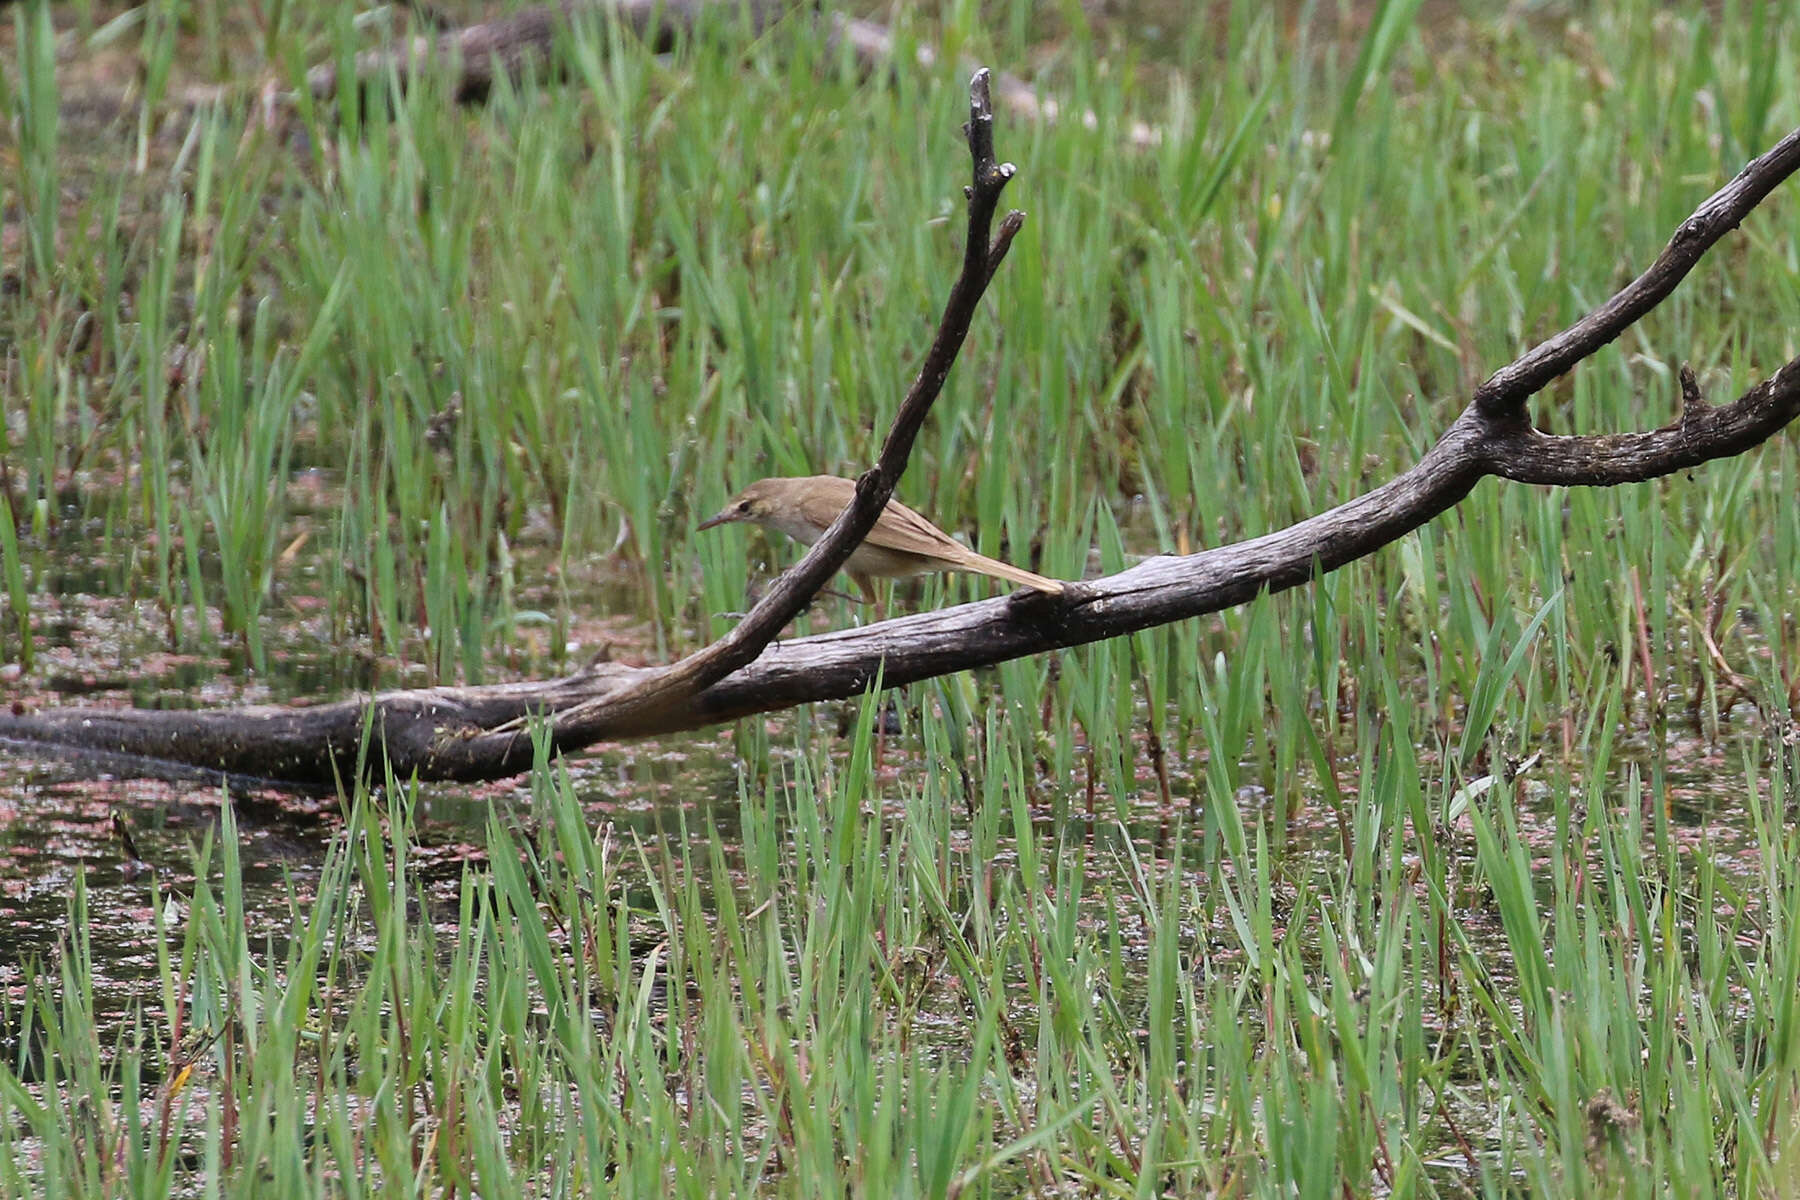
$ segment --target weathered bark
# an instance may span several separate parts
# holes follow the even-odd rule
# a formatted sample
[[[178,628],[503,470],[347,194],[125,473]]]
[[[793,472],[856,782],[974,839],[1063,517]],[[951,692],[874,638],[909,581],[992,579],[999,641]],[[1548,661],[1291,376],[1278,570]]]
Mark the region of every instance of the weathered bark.
[[[680,707],[709,686],[753,661],[812,600],[826,581],[841,568],[874,525],[890,499],[909,458],[912,447],[962,347],[981,298],[1023,223],[1023,213],[1010,211],[990,243],[993,218],[1002,191],[1017,170],[1011,163],[996,162],[993,145],[993,121],[988,72],[983,68],[971,80],[971,115],[965,130],[972,158],[972,182],[967,188],[968,220],[963,267],[951,290],[942,319],[919,372],[897,412],[874,469],[858,480],[851,502],[793,569],[782,576],[735,628],[713,644],[602,702],[612,720],[650,719],[657,711]],[[585,705],[562,715],[575,725],[587,714]]]
[[[879,510],[960,340],[981,289],[1005,249],[1007,225],[991,247],[985,230],[1006,173],[983,151],[979,99],[970,139],[976,165],[965,265],[934,346],[878,468],[860,481],[857,502],[752,616],[755,626],[668,668],[596,667],[563,679],[482,687],[409,690],[314,707],[171,712],[74,709],[0,716],[0,745],[31,741],[184,762],[242,775],[326,784],[389,764],[402,777],[472,780],[503,777],[528,769],[534,756],[528,720],[538,718],[552,747],[567,753],[606,739],[648,736],[863,692],[878,678],[888,687],[1119,635],[1222,609],[1298,585],[1383,547],[1453,506],[1487,475],[1552,486],[1613,485],[1655,478],[1752,449],[1800,415],[1800,358],[1727,405],[1709,406],[1684,366],[1682,410],[1673,424],[1651,432],[1556,437],[1532,428],[1524,406],[1530,395],[1610,342],[1674,290],[1703,253],[1800,166],[1800,129],[1791,133],[1700,206],[1643,276],[1572,326],[1495,373],[1417,465],[1374,491],[1278,532],[1192,555],[1155,557],[1115,576],[1072,585],[1058,598],[1033,591],[773,645],[766,641],[847,555]],[[998,174],[983,208],[983,161]]]

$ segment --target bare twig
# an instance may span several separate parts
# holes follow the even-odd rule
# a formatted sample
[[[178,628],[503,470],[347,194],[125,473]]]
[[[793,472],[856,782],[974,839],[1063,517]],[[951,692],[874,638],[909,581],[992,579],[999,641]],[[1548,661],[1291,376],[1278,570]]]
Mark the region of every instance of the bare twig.
[[[1669,296],[1709,248],[1730,231],[1800,164],[1800,132],[1798,128],[1762,156],[1749,163],[1733,180],[1709,197],[1675,232],[1664,251],[1641,275],[1595,310],[1493,374],[1474,393],[1473,404],[1488,417],[1500,417],[1519,412],[1528,398],[1620,335]]]
[[[879,518],[905,469],[914,442],[961,349],[983,293],[1023,222],[1023,213],[1010,211],[990,243],[993,219],[1003,188],[1017,171],[1013,164],[995,161],[988,70],[976,70],[970,85],[971,116],[965,130],[973,164],[973,182],[967,187],[968,225],[963,268],[950,292],[940,324],[921,369],[897,413],[874,468],[858,480],[854,498],[823,535],[756,603],[749,613],[724,637],[603,703],[609,722],[619,713],[645,714],[683,701],[754,660],[845,563]],[[558,736],[580,736],[583,721],[596,713],[601,701],[573,708],[557,717]]]
[[[1731,405],[1686,407],[1676,421],[1655,431],[1620,434],[1564,436],[1550,435],[1522,423],[1510,423],[1489,433],[1484,448],[1488,473],[1519,482],[1563,486],[1606,486],[1645,481],[1720,458],[1732,456],[1758,445],[1784,424],[1800,381],[1800,369],[1790,362]]]
[[[553,748],[570,752],[601,739],[651,735],[862,692],[878,678],[887,687],[1098,640],[1223,609],[1306,581],[1381,548],[1457,503],[1485,476],[1557,485],[1609,485],[1650,479],[1746,451],[1800,416],[1800,358],[1788,363],[1729,404],[1711,408],[1684,370],[1681,412],[1673,424],[1651,432],[1557,437],[1533,429],[1523,413],[1526,396],[1610,340],[1672,290],[1701,254],[1800,166],[1800,129],[1751,164],[1686,220],[1652,268],[1584,319],[1495,374],[1417,465],[1374,491],[1282,530],[1194,555],[1155,557],[1115,576],[1071,586],[1056,599],[1029,592],[778,644],[767,641],[844,560],[884,504],[967,330],[974,308],[1016,225],[1009,215],[989,242],[989,224],[1010,168],[992,161],[988,103],[979,78],[972,89],[970,241],[938,335],[878,461],[830,532],[730,636],[671,669],[645,670],[606,664],[564,679],[486,687],[415,690],[313,707],[174,712],[71,709],[0,715],[0,736],[162,758],[265,777],[326,783],[388,760],[397,774],[442,779],[497,778],[528,768],[532,748],[508,726],[529,713],[562,714],[550,725]]]

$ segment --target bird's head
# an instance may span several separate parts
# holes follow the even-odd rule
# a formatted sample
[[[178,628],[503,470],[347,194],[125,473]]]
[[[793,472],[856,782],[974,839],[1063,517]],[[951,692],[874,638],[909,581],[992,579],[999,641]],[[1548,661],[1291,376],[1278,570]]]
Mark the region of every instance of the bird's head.
[[[720,511],[697,526],[698,531],[729,523],[744,522],[766,525],[781,511],[789,485],[796,481],[782,478],[767,478],[751,484],[736,496]]]

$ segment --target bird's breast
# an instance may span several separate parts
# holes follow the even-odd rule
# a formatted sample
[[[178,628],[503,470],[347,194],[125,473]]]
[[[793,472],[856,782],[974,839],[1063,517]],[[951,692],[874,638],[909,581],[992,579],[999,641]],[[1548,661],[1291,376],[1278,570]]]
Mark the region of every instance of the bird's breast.
[[[814,544],[823,536],[825,529],[814,524],[798,514],[784,514],[771,514],[763,520],[764,524],[808,546]]]

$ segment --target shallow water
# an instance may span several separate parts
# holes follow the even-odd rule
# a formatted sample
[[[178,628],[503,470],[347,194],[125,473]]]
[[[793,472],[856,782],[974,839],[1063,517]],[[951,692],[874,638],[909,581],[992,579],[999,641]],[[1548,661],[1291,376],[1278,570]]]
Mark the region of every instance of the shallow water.
[[[218,834],[224,792],[217,783],[119,777],[27,749],[0,756],[0,983],[16,991],[28,972],[54,960],[79,879],[93,923],[96,974],[115,1021],[146,1000],[128,986],[153,969],[153,888],[165,905],[190,887],[193,850]],[[591,820],[648,842],[685,836],[699,847],[717,830],[735,861],[741,771],[728,729],[712,729],[635,744],[606,746],[569,762],[570,778]],[[47,687],[36,704],[213,705],[323,696],[306,690],[322,674],[312,659],[300,658],[292,676],[247,680],[219,660],[187,656],[166,663],[146,656],[146,674],[132,680],[106,666],[69,661],[42,672]],[[1133,853],[1160,861],[1178,841],[1177,827],[1194,822],[1199,785],[1180,761],[1170,763],[1171,805],[1165,806],[1147,760],[1140,770],[1142,792],[1121,805],[1106,795],[1088,812],[1077,780],[1054,812],[1041,806],[1033,822],[1047,845],[1082,845],[1092,880],[1120,886],[1119,866]],[[249,906],[263,906],[268,929],[284,926],[290,889],[309,889],[342,822],[339,799],[266,790],[232,794]],[[1668,787],[1670,833],[1681,844],[1747,876],[1756,869],[1743,806],[1749,785],[1743,765],[1763,761],[1762,740],[1747,728],[1715,747],[1696,737],[1670,743]],[[463,863],[482,861],[488,820],[529,821],[532,800],[525,781],[468,786],[437,784],[421,787],[414,812],[422,877],[446,884],[449,899]],[[1324,879],[1342,870],[1340,826],[1320,796],[1312,796],[1284,821],[1247,766],[1238,808],[1248,830],[1263,825],[1292,869]],[[768,719],[774,747],[793,746],[796,722],[811,722],[807,741],[848,752],[834,705]],[[1520,813],[1526,844],[1559,836],[1553,795],[1527,776]],[[903,729],[884,741],[883,776],[889,781],[923,766],[916,737]],[[64,593],[60,620],[74,625],[85,602],[92,622],[115,601]],[[966,815],[951,813],[952,837],[966,834]],[[83,637],[45,651],[101,644]],[[125,834],[136,845],[137,861],[127,853]]]
[[[117,778],[49,758],[0,754],[0,988],[7,996],[0,1051],[29,1081],[40,1068],[43,1047],[22,1044],[18,1018],[32,977],[65,961],[73,911],[86,906],[94,1016],[103,1046],[137,1045],[139,1022],[160,1023],[159,938],[176,951],[185,923],[197,847],[220,836],[224,792],[214,783]],[[272,671],[256,678],[234,669],[230,656],[158,655],[148,625],[107,596],[65,592],[43,609],[64,632],[42,642],[49,667],[35,704],[204,705],[340,696],[349,690],[300,628],[271,623]],[[664,848],[674,859],[705,863],[716,830],[731,877],[743,879],[739,792],[763,786],[742,776],[731,729],[721,728],[639,743],[604,746],[567,764],[591,825],[610,824],[624,842]],[[1117,929],[1125,962],[1146,963],[1149,933],[1103,908],[1103,895],[1131,890],[1135,861],[1164,874],[1177,854],[1199,893],[1218,890],[1198,865],[1202,765],[1170,754],[1168,804],[1141,743],[1135,796],[1087,796],[1081,778],[1050,783],[1031,817],[1041,848],[1078,849],[1087,881],[1081,921],[1090,930]],[[338,798],[251,791],[232,795],[249,931],[280,953],[295,905],[308,903],[343,819]],[[1692,733],[1672,740],[1665,753],[1670,836],[1687,854],[1707,854],[1728,874],[1751,881],[1761,867],[1746,813],[1747,763],[1757,770],[1766,752],[1754,722],[1746,718],[1715,746]],[[488,824],[497,817],[525,842],[534,816],[528,785],[516,781],[474,786],[420,787],[412,814],[418,849],[410,858],[422,903],[417,919],[435,922],[446,956],[456,943],[457,900],[464,870],[485,864]],[[1237,804],[1246,829],[1268,832],[1282,908],[1303,888],[1329,898],[1341,887],[1346,868],[1339,822],[1320,792],[1278,804],[1246,763]],[[1443,1186],[1460,1190],[1484,1163],[1499,1161],[1518,1132],[1470,1094],[1479,1082],[1469,1079],[1451,1114],[1462,1142],[1445,1141],[1429,1164]],[[801,753],[848,755],[850,708],[823,705],[766,720],[772,771]],[[1196,980],[1245,970],[1245,946],[1222,902],[1183,931]],[[901,693],[894,730],[883,740],[880,795],[893,805],[905,803],[901,775],[927,769],[917,734],[919,698]],[[1489,978],[1502,985],[1511,975],[1511,949],[1492,905],[1475,895],[1455,899],[1462,932],[1481,950]],[[910,1025],[914,1045],[954,1052],[967,1042],[967,1014],[949,992],[924,1001]],[[1551,785],[1525,776],[1518,811],[1526,846],[1549,847],[1567,826]],[[1148,970],[1126,976],[1116,999],[1126,1013],[1144,1010]],[[1656,769],[1647,743],[1613,771],[1621,797],[1626,772]],[[1018,979],[1021,1034],[1029,1044],[1036,1008],[1027,981]],[[635,868],[623,872],[628,901],[650,909],[650,880],[632,878]],[[1016,847],[1003,836],[991,867],[1000,874],[1017,872]],[[952,805],[950,838],[967,848],[968,816]],[[365,681],[397,681],[409,672],[365,666]],[[1441,1032],[1453,1016],[1431,1012],[1424,1024]],[[1355,762],[1346,762],[1340,784],[1353,794]],[[111,631],[140,649],[123,652],[104,635]],[[1276,936],[1313,937],[1308,927],[1280,928]],[[1539,764],[1538,775],[1557,779],[1566,767]],[[1473,855],[1472,838],[1462,837],[1454,853]]]
[[[185,929],[198,848],[219,838],[225,793],[216,782],[125,778],[29,750],[0,756],[0,988],[7,998],[0,1050],[30,1080],[41,1068],[42,1047],[22,1043],[19,1014],[34,976],[66,962],[72,912],[85,907],[94,1012],[102,1046],[133,1047],[161,1017],[159,941],[175,952]],[[197,618],[186,613],[178,650],[164,611],[149,599],[132,599],[129,567],[72,538],[45,554],[32,609],[39,667],[6,680],[15,701],[35,706],[191,707],[334,699],[381,688],[433,682],[422,664],[379,656],[358,640],[332,639],[324,597],[288,590],[264,614],[265,670],[249,671],[238,647],[196,635]],[[1041,852],[1078,853],[1086,879],[1081,920],[1089,930],[1117,930],[1125,962],[1146,962],[1149,933],[1103,908],[1103,896],[1130,891],[1137,862],[1163,877],[1178,854],[1197,895],[1217,895],[1196,830],[1206,823],[1201,737],[1168,744],[1167,795],[1140,732],[1150,725],[1140,704],[1134,716],[1134,794],[1090,793],[1078,753],[1076,778],[1046,781],[1031,816]],[[682,860],[705,863],[716,831],[729,876],[744,880],[739,793],[764,787],[737,758],[735,731],[722,727],[637,743],[603,745],[567,764],[590,824]],[[1761,869],[1745,803],[1752,774],[1765,773],[1769,753],[1754,711],[1730,713],[1716,744],[1677,722],[1660,750],[1642,730],[1624,729],[1608,795],[1625,796],[1626,773],[1666,771],[1669,835],[1683,854],[1705,854],[1730,875],[1748,882]],[[344,818],[340,799],[251,790],[231,793],[248,926],[279,954],[296,906],[308,904]],[[535,819],[527,782],[420,787],[412,811],[420,920],[436,923],[446,955],[456,944],[457,899],[465,869],[485,866],[489,822],[497,818],[526,843]],[[1282,909],[1303,891],[1328,898],[1341,893],[1346,870],[1340,821],[1313,780],[1300,797],[1272,795],[1257,763],[1243,763],[1237,804],[1246,831],[1267,834]],[[491,657],[489,679],[555,674],[609,643],[617,653],[653,660],[653,636],[629,615],[648,606],[631,571],[588,562],[570,605],[567,646],[547,647],[540,627],[526,630]],[[854,705],[822,705],[766,718],[768,770],[779,772],[804,753],[821,762],[848,755]],[[1540,762],[1519,786],[1521,835],[1543,860],[1570,825],[1557,794],[1579,794],[1579,764]],[[878,771],[883,804],[906,804],[907,775],[929,770],[918,731],[930,693],[921,688],[897,693]],[[1183,927],[1195,979],[1230,978],[1246,968],[1246,946],[1221,901]],[[1511,977],[1511,951],[1497,915],[1481,895],[1454,897],[1459,922],[1495,982]],[[958,997],[947,992],[923,1002],[910,1029],[915,1045],[955,1052],[967,1039],[967,1015]],[[1466,1097],[1454,1122],[1478,1158],[1497,1160],[1513,1135],[1487,1106]],[[1131,551],[1154,552],[1157,534],[1147,504],[1125,505],[1115,516]],[[1446,1186],[1460,1186],[1474,1169],[1459,1144],[1449,1144],[1433,1161]],[[551,575],[549,546],[517,546],[521,580]],[[1144,1009],[1148,971],[1126,975],[1116,999],[1127,1013]],[[623,871],[628,901],[648,910],[651,883],[634,864]],[[967,851],[969,815],[955,804],[947,819],[951,847]],[[1001,875],[1017,873],[1017,846],[1002,836],[990,866]],[[1022,1037],[1032,1038],[1036,1001],[1019,978]],[[516,607],[556,611],[557,595],[519,594]],[[1355,759],[1338,763],[1342,793],[1356,794]],[[323,498],[296,524],[318,529],[331,508]],[[1472,837],[1449,838],[1452,854],[1473,855]],[[1442,1032],[1454,1015],[1426,1013],[1426,1027]],[[325,577],[301,566],[291,590]],[[1421,769],[1438,771],[1436,751],[1421,747]],[[303,470],[309,494],[330,484]],[[1211,870],[1229,877],[1233,865],[1213,857]],[[1277,931],[1309,939],[1314,931],[1298,925]],[[836,606],[806,619],[841,619]]]

